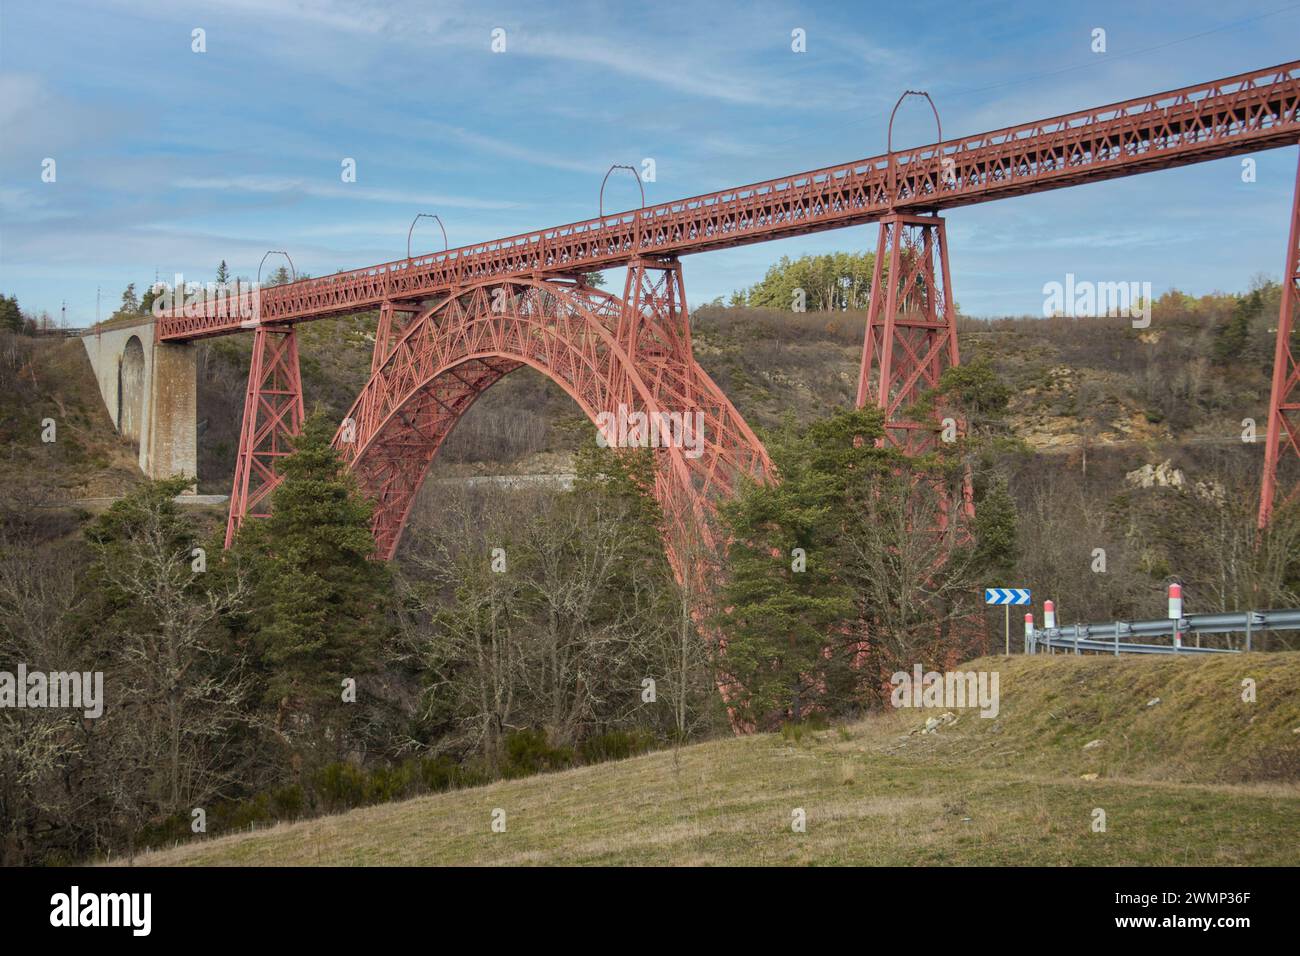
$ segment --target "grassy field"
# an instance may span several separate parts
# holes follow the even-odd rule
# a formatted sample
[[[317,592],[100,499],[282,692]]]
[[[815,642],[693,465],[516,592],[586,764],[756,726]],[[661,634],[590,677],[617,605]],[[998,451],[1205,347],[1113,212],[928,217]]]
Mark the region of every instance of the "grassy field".
[[[935,711],[901,710],[845,726],[719,740],[622,761],[458,791],[192,844],[136,858],[147,865],[799,864],[1295,865],[1300,862],[1300,653],[1195,660],[1088,657],[984,658],[963,668],[1000,672],[1001,709],[992,720],[968,709],[933,735],[916,732]],[[1246,677],[1255,682],[1255,702],[1241,699]],[[806,832],[793,832],[795,810],[806,813]],[[1105,833],[1092,829],[1096,809],[1105,811]],[[505,832],[492,832],[495,810],[504,811]]]

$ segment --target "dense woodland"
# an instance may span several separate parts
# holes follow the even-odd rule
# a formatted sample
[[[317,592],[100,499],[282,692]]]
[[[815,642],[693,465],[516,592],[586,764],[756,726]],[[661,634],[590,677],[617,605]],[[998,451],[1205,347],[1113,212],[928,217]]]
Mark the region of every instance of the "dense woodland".
[[[697,357],[764,439],[782,483],[745,487],[717,515],[729,547],[710,595],[682,590],[664,558],[649,452],[608,452],[558,388],[528,370],[510,375],[479,402],[452,436],[419,499],[397,561],[370,560],[369,510],[328,443],[367,370],[373,315],[303,327],[304,386],[316,405],[266,521],[248,523],[230,552],[221,550],[222,513],[173,503],[182,482],[145,482],[130,472],[133,453],[113,436],[74,341],[45,340],[9,298],[0,335],[0,479],[0,669],[103,671],[108,705],[96,721],[65,710],[0,710],[0,855],[4,862],[69,862],[193,837],[200,807],[208,835],[435,790],[625,756],[710,735],[860,714],[882,705],[888,675],[900,666],[943,667],[1001,647],[1000,624],[978,603],[984,585],[1021,585],[1057,599],[1064,621],[1161,616],[1165,584],[1184,582],[1191,611],[1296,606],[1300,598],[1300,514],[1284,510],[1262,538],[1254,526],[1261,446],[1243,440],[1243,420],[1263,421],[1279,290],[1264,280],[1242,295],[1163,296],[1148,331],[1115,319],[961,319],[964,363],[929,400],[970,422],[968,438],[917,462],[876,447],[880,416],[851,409],[871,256],[784,260],[758,285],[692,316]],[[247,366],[247,343],[233,337],[200,344],[201,490],[227,492]],[[939,509],[969,471],[975,488],[976,521],[936,536]],[[463,482],[470,474],[563,472],[572,486],[513,489]],[[60,441],[42,446],[39,421],[50,414],[60,421]],[[104,510],[76,504],[93,493],[126,495]],[[809,312],[788,312],[792,287],[807,290]],[[122,310],[148,310],[129,287]]]

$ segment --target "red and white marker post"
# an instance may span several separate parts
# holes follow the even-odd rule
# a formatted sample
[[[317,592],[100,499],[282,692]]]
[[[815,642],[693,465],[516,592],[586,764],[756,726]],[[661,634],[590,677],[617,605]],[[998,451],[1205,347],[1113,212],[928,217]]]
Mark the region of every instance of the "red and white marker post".
[[[1183,618],[1183,600],[1181,584],[1171,583],[1168,589],[1168,618],[1175,622],[1173,626],[1173,645],[1176,649],[1181,647],[1181,637],[1178,624]]]

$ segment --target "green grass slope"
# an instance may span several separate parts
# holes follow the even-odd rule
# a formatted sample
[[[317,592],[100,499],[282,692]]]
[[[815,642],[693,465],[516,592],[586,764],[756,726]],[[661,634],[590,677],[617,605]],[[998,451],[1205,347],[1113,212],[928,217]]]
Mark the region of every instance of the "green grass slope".
[[[984,658],[963,667],[1000,673],[1001,713],[989,720],[968,709],[933,735],[916,732],[935,711],[899,710],[840,728],[720,740],[623,761],[448,793],[178,847],[136,859],[148,865],[799,864],[1295,865],[1300,862],[1300,653],[1192,660],[1091,657]],[[505,832],[492,832],[493,812],[505,811]],[[806,832],[793,832],[795,810],[806,813]],[[1245,679],[1254,681],[1255,701],[1242,700]],[[1105,832],[1094,831],[1095,810],[1105,811]]]

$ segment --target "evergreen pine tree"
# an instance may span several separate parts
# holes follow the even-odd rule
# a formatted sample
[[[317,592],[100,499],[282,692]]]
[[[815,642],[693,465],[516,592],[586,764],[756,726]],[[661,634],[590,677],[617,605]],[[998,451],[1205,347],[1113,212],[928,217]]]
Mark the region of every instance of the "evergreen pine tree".
[[[977,501],[974,525],[975,568],[991,576],[989,580],[1003,580],[1014,571],[1019,557],[1017,509],[1005,477],[999,474],[994,477]]]
[[[835,629],[853,614],[853,599],[837,571],[836,547],[846,503],[886,467],[890,454],[874,446],[873,438],[881,434],[880,414],[873,410],[841,412],[799,431],[790,424],[768,446],[782,481],[776,485],[747,485],[736,498],[721,507],[722,520],[731,538],[727,577],[716,622],[727,638],[722,668],[735,686],[734,708],[742,720],[762,727],[786,716],[800,719],[832,687],[837,693],[853,682],[846,669],[852,664],[842,652],[849,645]]]
[[[270,517],[245,523],[237,540],[235,560],[249,563],[255,582],[255,611],[246,622],[254,638],[255,655],[264,672],[266,697],[284,710],[303,710],[323,718],[325,705],[341,701],[341,681],[373,671],[377,647],[384,633],[390,579],[387,565],[373,558],[375,545],[369,524],[373,505],[363,499],[331,442],[333,428],[320,412],[309,417],[296,441],[294,452],[279,464],[284,479],[274,493]]]
[[[140,301],[135,289],[135,283],[129,283],[122,295],[122,302],[120,307],[110,318],[115,319],[126,317],[134,317],[140,313]]]
[[[21,333],[26,326],[16,296],[0,296],[0,328],[15,333]]]

